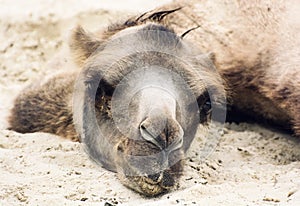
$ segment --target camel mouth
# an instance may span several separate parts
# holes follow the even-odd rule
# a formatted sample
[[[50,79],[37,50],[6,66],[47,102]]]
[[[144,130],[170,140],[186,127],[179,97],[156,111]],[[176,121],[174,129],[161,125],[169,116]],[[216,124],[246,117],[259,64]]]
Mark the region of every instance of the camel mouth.
[[[169,171],[164,171],[159,173],[151,175],[141,176],[130,176],[124,177],[124,176],[120,178],[124,185],[145,196],[150,197],[154,197],[165,194],[171,190],[176,187],[177,184],[174,177],[171,175]]]
[[[145,178],[145,182],[155,185],[159,185],[163,188],[167,190],[168,190],[174,187],[175,183],[175,180],[173,176],[167,171],[162,171],[164,172],[153,174],[154,175],[149,175]]]
[[[127,146],[127,148],[121,152],[119,150],[118,156],[116,164],[117,168],[117,173],[120,180],[125,186],[147,197],[153,197],[164,194],[170,191],[174,188],[176,188],[178,180],[182,174],[183,168],[183,159],[181,150],[177,150],[170,154],[171,155],[167,158],[163,154],[155,145],[148,143],[149,147],[153,147],[152,150],[148,149],[148,152],[153,151],[147,156],[128,156],[129,152],[131,155],[133,151],[138,153],[133,155],[137,155],[141,154],[137,151],[137,147],[133,148]],[[159,156],[155,153],[158,152]],[[141,152],[146,150],[140,150]],[[119,146],[122,147],[122,144]]]

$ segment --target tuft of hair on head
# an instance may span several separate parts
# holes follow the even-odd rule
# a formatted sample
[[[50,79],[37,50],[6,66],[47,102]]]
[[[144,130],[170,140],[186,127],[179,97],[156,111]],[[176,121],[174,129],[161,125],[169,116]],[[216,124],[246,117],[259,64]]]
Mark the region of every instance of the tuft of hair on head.
[[[133,21],[135,25],[149,21],[156,22],[158,23],[162,21],[166,16],[179,10],[183,8],[181,7],[180,7],[173,9],[169,10],[165,10],[154,12],[153,11],[153,10],[146,12],[142,14],[136,18],[129,21],[129,22],[133,23]]]
[[[178,7],[178,8],[170,10],[165,10],[157,12],[154,13],[147,17],[143,19],[141,19],[141,21],[152,20],[152,21],[161,22],[166,16],[179,10],[183,8],[182,7]],[[150,11],[149,13],[151,13]]]

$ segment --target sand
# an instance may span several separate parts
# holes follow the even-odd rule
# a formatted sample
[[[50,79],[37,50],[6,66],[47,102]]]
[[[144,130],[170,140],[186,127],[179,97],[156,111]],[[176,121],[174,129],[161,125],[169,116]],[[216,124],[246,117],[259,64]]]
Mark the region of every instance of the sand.
[[[14,1],[0,0],[0,113],[0,205],[157,205],[300,205],[300,140],[274,129],[255,124],[245,123],[225,123],[223,132],[220,127],[211,129],[215,134],[219,133],[221,137],[216,143],[217,145],[211,153],[203,159],[203,136],[200,129],[186,158],[184,176],[180,179],[180,187],[169,193],[157,198],[146,198],[125,187],[120,183],[115,174],[104,169],[90,160],[80,144],[68,141],[54,135],[43,133],[22,134],[7,130],[7,117],[13,101],[17,94],[27,85],[43,76],[57,72],[72,64],[67,54],[68,50],[67,44],[70,31],[75,25],[80,24],[92,31],[106,25],[111,22],[135,12],[143,12],[167,1],[123,1],[119,0],[113,1],[74,1],[18,0]]]

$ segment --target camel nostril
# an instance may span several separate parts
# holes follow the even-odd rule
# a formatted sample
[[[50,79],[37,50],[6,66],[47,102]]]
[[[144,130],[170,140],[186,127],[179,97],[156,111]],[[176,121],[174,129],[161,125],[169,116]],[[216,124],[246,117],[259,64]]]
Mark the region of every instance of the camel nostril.
[[[149,119],[148,119],[144,121],[139,125],[139,127],[140,133],[142,138],[148,142],[152,143],[153,144],[161,150],[166,150],[164,151],[170,152],[181,148],[183,144],[183,134],[184,134],[183,130],[179,124],[175,121],[169,121],[169,125],[161,124],[164,126],[160,126],[154,121],[149,121]]]
[[[143,123],[140,125],[140,129],[145,130],[146,130],[146,128],[144,124]]]
[[[144,122],[140,124],[140,131],[142,138],[149,142],[150,142],[156,146],[160,149],[163,149],[159,142],[157,141],[156,136],[151,129],[151,126],[150,129],[145,126]]]

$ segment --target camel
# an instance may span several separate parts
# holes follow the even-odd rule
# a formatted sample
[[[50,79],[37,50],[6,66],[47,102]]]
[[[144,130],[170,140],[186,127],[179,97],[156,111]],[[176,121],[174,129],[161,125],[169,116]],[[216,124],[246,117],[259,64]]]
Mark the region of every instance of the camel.
[[[22,133],[39,131],[53,133],[72,140],[82,142],[90,157],[105,168],[117,173],[122,183],[128,187],[146,196],[157,196],[174,188],[183,171],[183,159],[195,136],[198,124],[206,125],[213,121],[225,122],[226,106],[228,111],[228,119],[251,117],[258,121],[263,120],[292,131],[296,136],[300,136],[300,88],[300,40],[299,36],[300,22],[290,15],[295,10],[289,2],[280,4],[273,0],[252,2],[240,0],[236,1],[230,0],[223,1],[191,0],[189,1],[176,1],[156,9],[108,26],[106,29],[93,33],[89,33],[79,26],[72,33],[70,45],[74,59],[79,69],[75,71],[66,72],[33,84],[20,93],[16,101],[9,120],[11,129]]]

